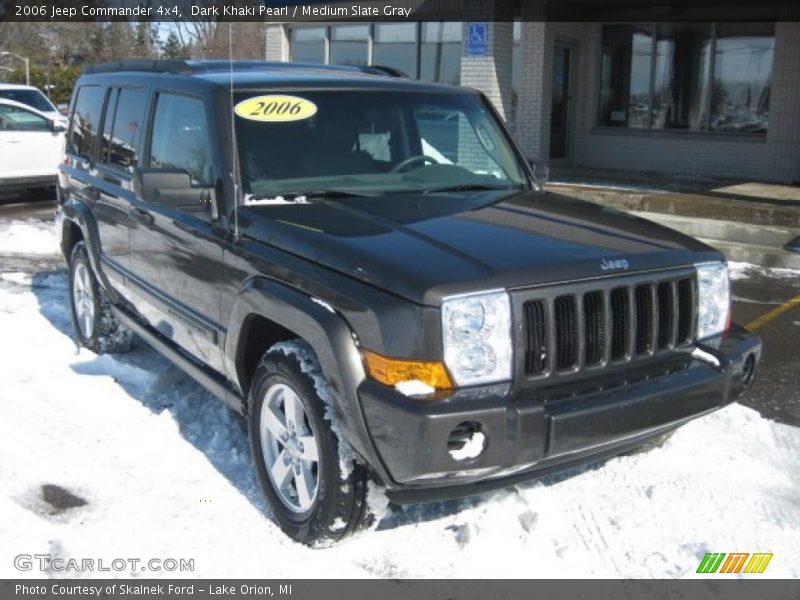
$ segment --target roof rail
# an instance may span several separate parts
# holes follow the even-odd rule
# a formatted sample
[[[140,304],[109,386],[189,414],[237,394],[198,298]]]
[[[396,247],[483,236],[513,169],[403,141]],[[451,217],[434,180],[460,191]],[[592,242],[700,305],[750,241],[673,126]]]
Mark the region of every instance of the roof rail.
[[[392,67],[381,65],[370,65],[361,67],[361,70],[366,73],[401,78],[408,78],[407,74],[399,69]]]
[[[275,62],[252,60],[189,60],[169,59],[163,60],[132,59],[120,61],[94,64],[84,68],[83,74],[111,73],[116,72],[146,72],[155,73],[188,74],[228,70],[232,68],[237,71],[248,70],[283,70],[302,69],[335,72],[345,72],[407,78],[405,73],[396,68],[380,65],[359,66],[339,65],[331,65],[311,63]]]
[[[83,69],[83,74],[104,73],[126,71],[160,72],[171,73],[190,73],[192,70],[187,61],[175,59],[159,60],[133,59],[114,62],[100,63],[89,65]]]

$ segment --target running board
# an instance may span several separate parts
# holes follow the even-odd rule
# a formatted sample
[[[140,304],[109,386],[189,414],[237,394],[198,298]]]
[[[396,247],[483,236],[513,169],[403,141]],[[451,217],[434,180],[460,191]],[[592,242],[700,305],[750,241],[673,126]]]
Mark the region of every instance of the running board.
[[[120,307],[111,304],[112,311],[117,319],[139,336],[149,345],[172,362],[203,387],[223,401],[239,414],[244,415],[246,405],[242,397],[225,383],[223,379],[184,354],[162,335],[154,331]]]

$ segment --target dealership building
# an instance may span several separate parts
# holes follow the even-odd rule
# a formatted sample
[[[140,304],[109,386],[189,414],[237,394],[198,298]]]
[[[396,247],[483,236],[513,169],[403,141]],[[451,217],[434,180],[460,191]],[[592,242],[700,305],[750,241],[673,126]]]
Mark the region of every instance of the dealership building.
[[[638,2],[635,9],[611,10],[598,3],[591,21],[541,20],[546,7],[543,0],[442,0],[428,3],[413,17],[421,22],[311,22],[268,25],[266,45],[266,60],[390,66],[418,79],[464,85],[484,91],[502,115],[525,153],[532,159],[579,167],[658,172],[690,177],[696,175],[800,184],[800,22],[782,20],[782,4],[713,6],[704,10],[692,4]]]

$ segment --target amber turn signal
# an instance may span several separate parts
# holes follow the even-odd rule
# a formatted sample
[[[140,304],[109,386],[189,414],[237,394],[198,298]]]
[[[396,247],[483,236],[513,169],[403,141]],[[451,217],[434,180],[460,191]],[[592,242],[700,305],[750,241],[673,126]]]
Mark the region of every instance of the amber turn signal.
[[[388,358],[363,349],[362,353],[367,373],[371,378],[386,385],[393,386],[400,382],[418,380],[438,390],[452,389],[452,382],[443,362],[433,361],[423,361]]]

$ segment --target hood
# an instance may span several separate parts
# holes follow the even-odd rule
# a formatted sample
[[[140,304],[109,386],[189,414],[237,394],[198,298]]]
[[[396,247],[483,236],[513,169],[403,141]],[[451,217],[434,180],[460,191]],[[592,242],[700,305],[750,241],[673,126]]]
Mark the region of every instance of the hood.
[[[446,295],[502,288],[508,289],[689,265],[703,260],[719,260],[721,255],[701,242],[654,223],[606,207],[550,193],[532,192],[514,193],[491,191],[465,194],[399,194],[309,203],[243,207],[239,214],[243,235],[302,257],[421,304],[437,306]]]

